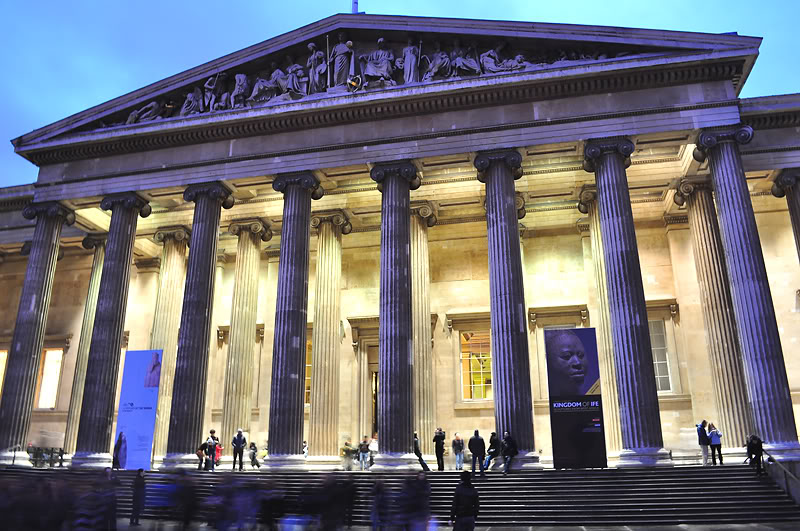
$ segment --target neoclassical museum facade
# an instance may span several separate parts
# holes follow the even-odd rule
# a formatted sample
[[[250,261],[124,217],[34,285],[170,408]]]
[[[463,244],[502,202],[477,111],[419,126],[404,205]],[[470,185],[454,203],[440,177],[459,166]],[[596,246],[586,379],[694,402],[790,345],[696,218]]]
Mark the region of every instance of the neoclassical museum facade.
[[[36,184],[0,189],[0,380],[0,463],[26,462],[26,445],[63,447],[76,467],[110,465],[123,360],[128,350],[163,350],[153,454],[158,466],[196,465],[195,451],[212,427],[226,444],[238,428],[269,451],[268,465],[298,464],[307,439],[310,466],[334,463],[342,442],[378,432],[380,466],[407,463],[415,429],[427,454],[435,426],[468,438],[474,429],[513,433],[521,450],[520,466],[547,466],[552,457],[543,334],[550,328],[594,327],[597,331],[607,452],[612,465],[672,464],[697,459],[696,423],[705,418],[718,425],[731,452],[754,432],[780,457],[800,456],[795,418],[800,384],[800,214],[800,95],[738,98],[758,55],[761,38],[721,34],[358,14],[336,15],[181,73],[17,138],[13,149],[40,168]]]

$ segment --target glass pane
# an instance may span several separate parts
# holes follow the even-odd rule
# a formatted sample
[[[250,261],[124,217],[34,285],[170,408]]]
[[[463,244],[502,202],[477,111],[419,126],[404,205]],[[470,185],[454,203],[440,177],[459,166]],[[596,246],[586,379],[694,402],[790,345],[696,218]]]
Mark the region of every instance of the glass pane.
[[[670,391],[671,389],[669,378],[668,376],[660,376],[656,378],[657,386],[657,391]]]
[[[489,331],[470,332],[462,330],[460,335],[461,349],[461,365],[462,399],[466,400],[486,398],[485,382],[491,380],[490,338]]]
[[[7,363],[7,356],[8,354],[6,350],[0,350],[0,393],[2,393],[6,365]]]
[[[63,350],[59,349],[47,349],[44,353],[42,376],[40,387],[39,400],[37,406],[39,408],[55,408],[57,395],[60,372],[63,354]]]
[[[493,399],[493,396],[492,387],[491,383],[488,383],[485,387],[485,398],[489,400]]]

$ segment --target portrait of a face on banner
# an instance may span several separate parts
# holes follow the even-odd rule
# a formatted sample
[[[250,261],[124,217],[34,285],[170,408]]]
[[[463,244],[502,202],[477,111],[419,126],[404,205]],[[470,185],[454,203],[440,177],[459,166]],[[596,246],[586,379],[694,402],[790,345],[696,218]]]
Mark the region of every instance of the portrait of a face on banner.
[[[603,424],[602,405],[596,335],[594,328],[576,328],[572,329],[550,329],[544,331],[550,405],[550,413],[554,464],[555,468],[602,468],[607,466]]]

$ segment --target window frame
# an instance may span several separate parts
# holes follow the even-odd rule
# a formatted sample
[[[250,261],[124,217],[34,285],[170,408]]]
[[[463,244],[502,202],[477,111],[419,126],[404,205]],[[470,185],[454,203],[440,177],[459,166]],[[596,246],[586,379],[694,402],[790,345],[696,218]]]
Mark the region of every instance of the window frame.
[[[680,354],[678,350],[678,341],[676,323],[679,313],[679,307],[676,299],[661,299],[647,301],[648,338],[650,339],[650,321],[662,321],[664,325],[667,369],[670,383],[670,390],[659,391],[655,382],[658,396],[683,395],[683,387],[680,375]],[[654,370],[655,375],[655,360],[653,356]],[[651,356],[653,347],[651,342]]]
[[[461,365],[461,334],[471,332],[489,332],[489,352],[492,363],[491,369],[492,373],[493,397],[494,395],[494,360],[491,354],[491,322],[489,309],[479,311],[466,311],[452,310],[446,313],[446,322],[451,338],[451,353],[454,370],[452,383],[454,390],[454,409],[494,409],[494,398],[472,399],[465,399],[463,395],[463,379]]]
[[[493,401],[494,393],[494,381],[493,370],[494,366],[491,354],[491,330],[468,330],[466,331],[459,331],[458,341],[459,351],[459,358],[458,371],[460,375],[460,381],[461,401],[466,402],[486,401],[488,400]],[[468,357],[464,357],[465,352],[462,347],[462,342],[464,334],[483,334],[487,334],[488,346],[487,356],[480,356],[476,358],[471,355]],[[486,389],[487,385],[485,382],[477,386],[483,389],[484,398],[474,398],[474,391],[476,386],[472,379],[473,371],[472,364],[473,360],[478,361],[482,368],[478,372],[481,376],[486,374],[481,360],[489,359],[489,366],[490,386],[492,398],[486,398]],[[468,382],[464,382],[465,371],[462,364],[466,361],[470,362],[468,372],[470,378]],[[470,387],[472,398],[466,398],[464,395],[464,389]]]

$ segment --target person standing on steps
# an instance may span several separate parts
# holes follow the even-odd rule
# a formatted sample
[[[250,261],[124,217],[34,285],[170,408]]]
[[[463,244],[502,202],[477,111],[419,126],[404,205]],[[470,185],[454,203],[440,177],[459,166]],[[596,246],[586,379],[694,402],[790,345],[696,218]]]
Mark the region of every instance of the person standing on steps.
[[[504,460],[504,468],[503,475],[508,475],[511,469],[511,464],[513,459],[518,453],[517,444],[508,431],[504,432],[504,437],[502,441],[502,453]]]
[[[422,470],[426,472],[430,470],[422,455],[418,436],[417,432],[413,432],[413,452],[417,457],[420,463]]]
[[[247,441],[243,434],[243,430],[241,428],[237,430],[237,434],[233,437],[232,441],[233,455],[233,470],[237,469],[236,468],[237,456],[239,461],[239,471],[243,471],[243,451],[247,444]]]
[[[207,446],[206,449],[206,453],[208,457],[209,463],[206,470],[215,471],[216,458],[217,440],[215,434],[215,430],[212,429],[206,442]]]
[[[713,466],[716,466],[716,458],[718,455],[720,465],[723,465],[723,460],[721,450],[721,442],[722,434],[713,423],[709,423],[708,428],[709,429],[708,434],[710,445]]]
[[[436,431],[434,436],[433,441],[435,445],[435,452],[437,460],[438,471],[444,471],[444,444],[446,436],[444,432],[440,426]]]
[[[469,439],[468,448],[472,455],[472,474],[475,474],[476,463],[476,459],[479,466],[481,476],[485,477],[484,466],[484,457],[486,452],[486,448],[484,440],[479,434],[479,430],[475,429],[473,437]]]
[[[700,445],[702,456],[702,462],[703,466],[708,466],[708,461],[709,447],[710,441],[708,435],[706,431],[707,421],[702,419],[702,422],[697,425],[698,443]]]
[[[256,467],[260,469],[260,464],[258,461],[258,450],[255,442],[250,442],[249,449],[249,455],[251,463],[251,468],[256,468]]]
[[[464,442],[457,431],[452,442],[452,448],[455,458],[456,463],[455,466],[455,470],[463,470],[464,450]]]
[[[370,442],[368,436],[364,434],[363,439],[358,446],[359,458],[360,466],[362,471],[369,469],[370,446]]]
[[[767,473],[762,470],[763,462],[762,464],[763,454],[763,441],[756,435],[754,434],[749,437],[747,444],[747,453],[751,466],[755,467],[757,476],[760,476]]]
[[[471,473],[464,470],[460,476],[461,481],[456,488],[454,495],[450,513],[450,523],[453,524],[453,531],[471,531],[475,529],[475,525],[480,506],[479,496],[477,491],[471,482]]]
[[[495,432],[491,432],[489,443],[489,447],[487,451],[486,459],[483,465],[483,469],[488,470],[491,460],[496,458],[500,456],[500,446],[501,442],[499,438]]]
[[[139,517],[144,507],[145,501],[145,483],[144,470],[139,468],[133,482],[133,493],[132,508],[129,525],[132,526],[140,526]]]

